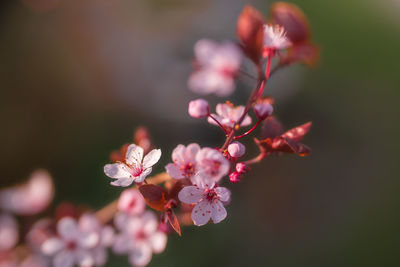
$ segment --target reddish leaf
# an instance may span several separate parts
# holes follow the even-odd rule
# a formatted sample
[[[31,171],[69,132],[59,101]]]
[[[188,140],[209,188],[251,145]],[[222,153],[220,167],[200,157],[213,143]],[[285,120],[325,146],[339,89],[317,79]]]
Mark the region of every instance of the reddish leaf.
[[[268,116],[263,123],[261,137],[263,138],[261,139],[270,138],[274,138],[282,134],[283,132],[283,127],[279,120],[276,117],[272,116]]]
[[[311,151],[311,149],[307,146],[294,140],[288,138],[284,138],[284,142],[288,145],[286,146],[291,149],[291,151],[302,157],[308,155]],[[287,147],[281,147],[284,149]]]
[[[255,64],[258,64],[261,54],[263,39],[263,30],[264,18],[262,14],[257,10],[251,6],[245,6],[238,18],[237,25],[237,34],[242,43],[244,51],[249,58],[254,61]]]
[[[181,235],[181,230],[178,219],[177,218],[175,214],[172,209],[168,209],[170,210],[167,210],[166,214],[168,218],[168,220],[172,228],[177,232],[180,237]]]
[[[147,184],[139,186],[139,190],[143,196],[147,204],[147,205],[156,210],[160,211],[164,211],[165,209],[165,205],[167,202],[166,198],[167,194],[165,190],[165,189],[160,186],[155,185],[151,184]]]
[[[282,137],[291,139],[297,141],[301,141],[305,135],[309,132],[310,128],[311,128],[312,122],[308,122],[306,123],[301,125],[291,129],[291,130],[288,131],[281,135]]]

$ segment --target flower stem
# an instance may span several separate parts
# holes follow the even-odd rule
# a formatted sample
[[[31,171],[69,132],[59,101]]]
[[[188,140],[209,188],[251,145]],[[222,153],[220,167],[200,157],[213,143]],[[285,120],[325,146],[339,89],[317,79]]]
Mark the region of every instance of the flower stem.
[[[239,139],[246,136],[256,129],[259,124],[260,124],[262,120],[258,119],[257,123],[249,130],[243,134],[238,136],[235,136],[234,139],[235,140]]]
[[[225,135],[228,135],[228,133],[224,126],[213,116],[211,114],[207,115],[218,124],[223,131],[224,131]]]

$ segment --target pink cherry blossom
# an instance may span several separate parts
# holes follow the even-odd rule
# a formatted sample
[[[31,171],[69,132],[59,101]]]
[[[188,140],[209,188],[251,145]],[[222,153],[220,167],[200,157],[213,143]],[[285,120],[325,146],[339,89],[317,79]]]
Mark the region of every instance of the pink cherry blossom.
[[[0,191],[0,207],[5,210],[20,215],[31,215],[36,214],[44,210],[49,205],[53,198],[54,194],[54,186],[49,173],[44,170],[38,170],[32,173],[27,183],[9,188]]]
[[[195,143],[191,143],[186,147],[181,144],[176,147],[173,151],[172,155],[172,159],[174,163],[167,164],[165,168],[168,174],[175,179],[190,178],[198,173],[198,168],[196,160],[196,155],[201,149],[199,145]]]
[[[243,114],[245,110],[245,106],[235,106],[231,103],[225,103],[223,104],[221,103],[216,105],[216,113],[218,114],[211,114],[214,118],[224,126],[228,128],[234,128],[235,125]],[[252,122],[251,118],[247,113],[244,119],[240,125],[242,127],[250,125]],[[218,125],[213,119],[209,118],[208,119],[209,124]]]
[[[208,116],[209,114],[209,105],[207,101],[203,99],[197,99],[189,102],[188,111],[189,115],[194,118],[203,118]]]
[[[286,35],[286,31],[285,30],[282,26],[278,25],[273,25],[268,24],[264,25],[264,30],[263,49],[266,50],[278,50],[285,49],[291,46],[291,42],[290,41]]]
[[[138,190],[134,189],[128,189],[123,191],[118,201],[118,209],[123,212],[127,213],[131,215],[137,215],[143,213],[145,209],[146,205],[145,201],[143,197]]]
[[[270,116],[273,112],[273,107],[271,104],[264,101],[259,103],[254,106],[254,111],[257,116],[260,120],[264,120],[266,117]]]
[[[220,44],[207,39],[202,39],[197,42],[194,48],[195,56],[200,68],[191,75],[188,81],[188,86],[193,92],[201,94],[207,94],[214,93],[219,96],[225,96],[229,95],[233,92],[235,85],[234,79],[240,67],[243,55],[242,51],[236,44],[226,41]]]
[[[166,234],[158,229],[159,224],[156,216],[152,211],[147,211],[140,216],[131,216],[125,213],[120,213],[115,216],[114,224],[120,232],[116,237],[113,247],[113,252],[120,254],[129,254],[129,261],[134,266],[145,266],[150,262],[153,253],[161,253],[165,248],[167,240]]]
[[[112,184],[110,185],[126,187],[132,184],[132,182],[141,183],[152,171],[152,166],[158,162],[161,156],[161,149],[154,149],[151,151],[143,158],[143,148],[140,147],[132,143],[127,149],[126,158],[124,163],[120,162],[121,163],[108,164],[104,166],[104,170],[105,174],[111,178],[118,179],[110,183]]]
[[[230,191],[223,187],[210,187],[199,185],[195,185],[191,186],[186,186],[179,192],[178,197],[183,203],[190,204],[196,204],[192,211],[192,219],[195,225],[200,226],[204,225],[211,219],[214,223],[218,223],[225,219],[227,215],[227,213],[224,207],[223,202],[228,202],[230,199]]]
[[[231,157],[237,158],[242,157],[245,153],[245,152],[246,149],[244,145],[237,141],[233,141],[228,147],[228,152]]]
[[[211,187],[217,182],[224,176],[228,174],[230,168],[230,164],[228,160],[223,156],[223,154],[216,149],[205,147],[198,152],[196,156],[196,160],[198,168],[198,174],[191,179],[192,183],[198,185],[203,184]]]
[[[42,245],[42,252],[46,255],[53,256],[53,265],[56,267],[71,267],[75,264],[81,267],[87,267],[92,266],[96,263],[95,256],[93,251],[100,242],[100,236],[95,229],[84,229],[73,217],[64,217],[57,223],[57,232],[58,236],[54,236],[47,239]]]
[[[2,213],[4,214],[0,214],[0,252],[7,251],[11,249],[17,244],[19,237],[18,226],[17,222],[14,217],[8,214]]]

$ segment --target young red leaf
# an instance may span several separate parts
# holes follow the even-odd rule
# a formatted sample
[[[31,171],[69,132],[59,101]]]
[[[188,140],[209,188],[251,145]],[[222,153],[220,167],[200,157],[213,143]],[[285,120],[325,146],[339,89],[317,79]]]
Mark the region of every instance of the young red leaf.
[[[165,189],[160,186],[155,185],[151,184],[147,184],[143,185],[140,185],[139,190],[143,196],[148,206],[158,211],[164,211],[165,209],[165,205],[167,202],[166,198],[167,196]]]
[[[307,146],[303,144],[292,139],[283,137],[279,137],[279,142],[274,143],[273,147],[274,145],[276,151],[290,153],[294,153],[302,157],[308,155],[311,151],[311,149]]]
[[[291,139],[297,141],[301,141],[305,135],[309,132],[310,128],[311,128],[312,122],[308,122],[306,123],[291,129],[283,134],[282,133],[282,137]]]
[[[268,116],[263,123],[261,137],[263,138],[261,139],[270,138],[274,138],[282,134],[283,132],[283,127],[279,120],[276,117],[272,116]]]
[[[263,30],[264,18],[262,14],[257,10],[251,6],[245,6],[238,18],[237,25],[237,34],[242,44],[245,53],[254,63],[258,65],[260,58],[262,49],[263,39]]]
[[[172,209],[168,209],[166,212],[167,217],[170,224],[173,229],[177,232],[180,237],[181,235],[181,229],[179,223],[179,222],[176,215],[175,214]]]

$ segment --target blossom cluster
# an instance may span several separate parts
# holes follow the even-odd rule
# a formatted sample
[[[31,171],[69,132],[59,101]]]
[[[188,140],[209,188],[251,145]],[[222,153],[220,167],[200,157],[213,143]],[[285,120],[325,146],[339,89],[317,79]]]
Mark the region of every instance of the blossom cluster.
[[[175,232],[182,236],[181,226],[203,226],[210,222],[219,223],[227,218],[226,206],[231,202],[231,191],[226,187],[242,182],[251,170],[251,165],[259,163],[268,156],[289,153],[305,156],[312,150],[300,142],[310,130],[311,121],[286,131],[275,115],[275,99],[264,94],[269,78],[276,71],[297,62],[314,65],[318,57],[318,47],[312,43],[308,21],[300,9],[292,4],[277,2],[271,8],[270,18],[266,20],[260,12],[248,5],[244,8],[237,21],[238,42],[226,41],[218,42],[208,39],[199,40],[194,46],[195,69],[188,79],[188,86],[193,92],[204,96],[214,94],[219,97],[227,97],[235,91],[236,80],[244,76],[252,78],[255,86],[246,103],[236,105],[226,100],[216,105],[214,113],[206,99],[198,98],[189,102],[187,112],[192,118],[203,119],[219,128],[226,138],[220,147],[201,146],[197,143],[179,144],[173,149],[170,161],[164,167],[166,171],[149,177],[162,157],[161,149],[156,148],[147,129],[143,126],[137,129],[132,142],[126,144],[110,155],[111,163],[104,166],[104,174],[112,179],[110,185],[126,188],[116,201],[97,211],[93,211],[65,204],[58,207],[53,218],[42,219],[32,225],[26,237],[20,237],[16,216],[30,216],[39,214],[48,207],[54,196],[54,188],[50,175],[42,170],[34,172],[26,184],[0,190],[0,266],[69,267],[76,266],[87,267],[104,265],[108,258],[108,251],[118,254],[127,255],[131,266],[146,266],[151,260],[153,254],[161,253],[166,247],[168,234]],[[254,145],[258,147],[259,154],[247,159],[246,146],[242,139],[254,135]],[[246,59],[254,65],[255,73],[248,73],[242,66]]]

